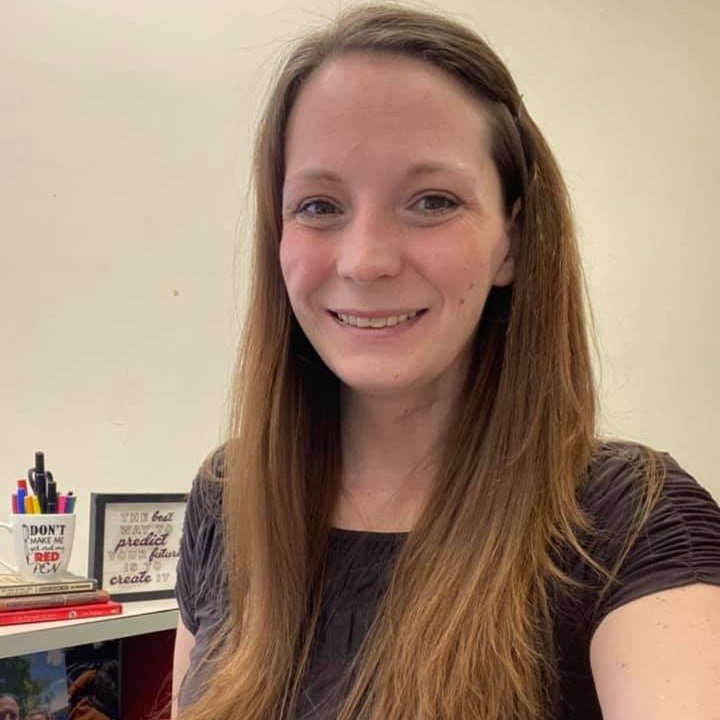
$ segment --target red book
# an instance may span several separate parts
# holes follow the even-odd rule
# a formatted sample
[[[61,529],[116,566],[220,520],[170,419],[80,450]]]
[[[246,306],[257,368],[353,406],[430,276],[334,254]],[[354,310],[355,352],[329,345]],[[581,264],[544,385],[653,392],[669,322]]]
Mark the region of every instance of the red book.
[[[57,607],[15,610],[10,610],[0,613],[0,625],[11,625],[15,624],[77,619],[118,615],[122,613],[122,604],[115,601],[110,601],[103,603],[81,604]]]

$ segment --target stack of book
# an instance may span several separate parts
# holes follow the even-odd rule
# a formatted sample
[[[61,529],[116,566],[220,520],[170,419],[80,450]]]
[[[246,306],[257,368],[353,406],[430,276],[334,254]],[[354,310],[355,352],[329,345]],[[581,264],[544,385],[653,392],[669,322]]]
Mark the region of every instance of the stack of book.
[[[97,588],[97,580],[73,575],[47,582],[37,582],[28,580],[20,576],[0,574],[0,626],[27,623],[77,619],[117,615],[122,614],[122,604],[111,600],[107,592]]]

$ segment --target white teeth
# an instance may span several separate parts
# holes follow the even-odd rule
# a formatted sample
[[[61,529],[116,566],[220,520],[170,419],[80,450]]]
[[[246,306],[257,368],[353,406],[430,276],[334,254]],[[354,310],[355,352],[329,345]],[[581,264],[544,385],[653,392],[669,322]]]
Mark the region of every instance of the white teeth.
[[[363,328],[380,329],[386,327],[391,327],[402,323],[415,317],[419,311],[412,312],[414,313],[391,316],[383,318],[371,318],[355,316],[338,313],[337,316],[342,322],[348,325]]]

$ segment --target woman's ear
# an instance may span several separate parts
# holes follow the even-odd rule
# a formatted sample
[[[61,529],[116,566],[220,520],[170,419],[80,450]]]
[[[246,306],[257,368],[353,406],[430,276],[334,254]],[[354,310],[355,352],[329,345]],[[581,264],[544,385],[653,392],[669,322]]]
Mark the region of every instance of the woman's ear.
[[[522,203],[519,197],[513,204],[510,217],[507,221],[505,232],[508,240],[506,255],[494,278],[493,285],[501,287],[509,285],[513,282],[515,275],[515,261],[518,252],[520,239],[520,227],[517,218],[522,207]]]

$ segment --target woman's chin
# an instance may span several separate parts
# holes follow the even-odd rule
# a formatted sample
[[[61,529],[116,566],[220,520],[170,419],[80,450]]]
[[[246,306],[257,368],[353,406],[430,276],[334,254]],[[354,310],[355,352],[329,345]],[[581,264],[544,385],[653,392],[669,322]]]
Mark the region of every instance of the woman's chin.
[[[367,373],[344,373],[338,375],[346,390],[354,393],[378,396],[389,396],[402,392],[411,388],[415,385],[412,381],[408,373],[401,372],[379,375]]]

